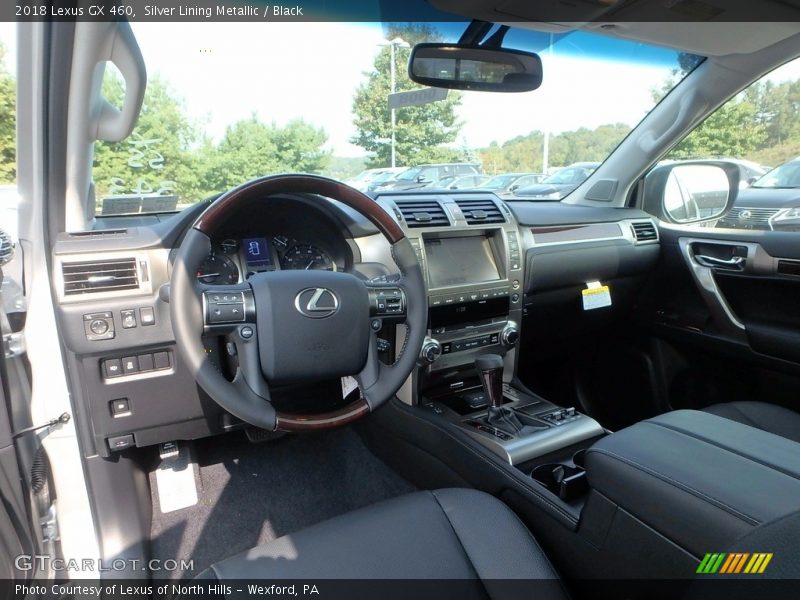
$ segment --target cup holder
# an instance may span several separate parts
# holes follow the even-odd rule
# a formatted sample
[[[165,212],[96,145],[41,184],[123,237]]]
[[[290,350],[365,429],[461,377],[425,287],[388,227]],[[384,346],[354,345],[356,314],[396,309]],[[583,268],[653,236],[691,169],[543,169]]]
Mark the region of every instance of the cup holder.
[[[536,466],[530,474],[533,479],[564,500],[571,500],[585,493],[588,488],[585,470],[578,466],[571,466],[559,463],[549,463]]]
[[[586,449],[581,449],[574,453],[572,457],[572,462],[578,467],[585,469],[585,463]]]

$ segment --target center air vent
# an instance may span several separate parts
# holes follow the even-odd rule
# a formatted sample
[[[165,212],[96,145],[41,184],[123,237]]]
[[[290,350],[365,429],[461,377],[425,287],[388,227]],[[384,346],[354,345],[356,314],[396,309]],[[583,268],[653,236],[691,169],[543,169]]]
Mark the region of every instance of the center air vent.
[[[64,283],[64,292],[65,296],[90,293],[135,289],[139,288],[139,280],[135,258],[125,258],[65,263],[61,264]]]
[[[505,219],[496,204],[491,199],[460,199],[455,201],[464,215],[468,225],[499,223],[504,223]]]
[[[401,213],[409,228],[436,227],[446,227],[450,225],[449,219],[441,205],[436,200],[405,200],[396,202]]]
[[[643,221],[641,222],[634,222],[632,225],[633,232],[637,243],[652,241],[658,241],[658,234],[654,224],[650,221]]]

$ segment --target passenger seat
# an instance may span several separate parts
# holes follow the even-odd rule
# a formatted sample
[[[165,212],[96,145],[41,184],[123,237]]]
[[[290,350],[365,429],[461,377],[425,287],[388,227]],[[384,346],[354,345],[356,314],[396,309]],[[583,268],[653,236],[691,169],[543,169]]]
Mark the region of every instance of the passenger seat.
[[[774,404],[752,401],[737,401],[712,405],[703,409],[703,411],[772,433],[796,442],[800,442],[800,413]]]

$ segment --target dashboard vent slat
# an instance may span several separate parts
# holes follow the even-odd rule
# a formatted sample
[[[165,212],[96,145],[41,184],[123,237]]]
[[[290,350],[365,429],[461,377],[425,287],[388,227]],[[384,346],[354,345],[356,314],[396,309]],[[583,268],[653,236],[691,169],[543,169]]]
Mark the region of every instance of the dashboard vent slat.
[[[446,227],[450,225],[449,220],[443,208],[439,202],[435,200],[405,200],[396,202],[402,216],[409,228],[436,227]]]
[[[69,295],[135,289],[139,288],[139,278],[135,258],[123,258],[94,261],[87,261],[67,263],[62,263],[62,273],[64,284],[64,294]]]
[[[14,254],[15,244],[9,235],[1,229],[0,232],[0,266],[10,262]]]
[[[641,222],[636,222],[632,224],[633,233],[635,238],[638,243],[658,240],[658,234],[654,224],[649,221],[645,221]]]
[[[506,221],[498,206],[490,199],[458,199],[455,201],[464,215],[468,225],[503,223]]]

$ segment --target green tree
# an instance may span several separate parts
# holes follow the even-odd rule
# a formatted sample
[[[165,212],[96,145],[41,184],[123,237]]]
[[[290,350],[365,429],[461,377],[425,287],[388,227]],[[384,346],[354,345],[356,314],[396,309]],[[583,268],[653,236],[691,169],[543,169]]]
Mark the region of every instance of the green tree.
[[[673,149],[667,156],[672,159],[692,159],[722,157],[733,158],[743,158],[762,146],[767,137],[764,125],[758,122],[756,108],[753,103],[742,97],[737,97],[718,109]]]
[[[14,183],[16,179],[16,80],[7,72],[5,63],[6,51],[4,46],[0,42],[0,183]]]
[[[593,129],[583,128],[554,135],[550,137],[550,164],[563,166],[580,161],[603,161],[630,131],[630,127],[624,124],[607,124]],[[544,135],[541,131],[535,130],[523,136],[518,136],[500,145],[495,143],[479,151],[484,169],[489,174],[507,172],[541,172],[543,164],[543,147]]]
[[[260,122],[255,114],[248,119],[239,121],[228,127],[220,143],[205,156],[204,187],[210,191],[223,191],[255,177],[282,172],[320,173],[326,167],[331,153],[323,148],[327,138],[326,133],[302,120],[292,120],[284,127]]]
[[[99,142],[95,144],[94,177],[98,198],[110,195],[143,194],[153,193],[176,194],[183,200],[196,201],[205,194],[199,175],[200,165],[198,149],[207,141],[200,135],[198,126],[186,116],[184,103],[157,74],[148,83],[142,108],[135,128],[128,138],[120,142]],[[112,105],[120,106],[124,95],[124,82],[117,72],[106,70],[102,88],[103,95]]]
[[[459,149],[447,146],[455,142],[462,124],[457,117],[456,108],[461,104],[461,94],[450,91],[447,99],[420,106],[404,107],[396,110],[396,164],[409,166],[422,163],[458,160],[462,154]],[[353,102],[354,122],[357,132],[350,140],[371,154],[369,167],[389,166],[391,160],[391,112],[388,107],[388,96],[391,92],[391,48],[385,46],[377,53],[372,71],[365,74],[368,79],[357,88]],[[436,32],[428,26],[397,25],[386,29],[387,40],[399,37],[410,44],[437,39]],[[408,78],[406,67],[411,49],[397,47],[395,52],[396,92],[420,88]]]

